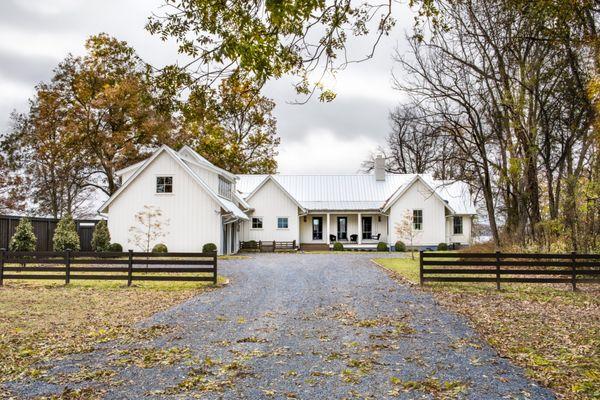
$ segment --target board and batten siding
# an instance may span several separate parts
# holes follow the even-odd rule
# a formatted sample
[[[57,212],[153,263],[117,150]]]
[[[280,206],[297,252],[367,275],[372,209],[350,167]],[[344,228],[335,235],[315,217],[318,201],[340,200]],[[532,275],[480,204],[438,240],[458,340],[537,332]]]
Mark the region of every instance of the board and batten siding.
[[[459,243],[463,245],[471,245],[472,225],[472,215],[461,215],[463,222],[463,234],[459,235],[454,235],[453,224],[453,217],[451,216],[447,218],[446,225],[446,230],[448,239],[447,242],[450,243]]]
[[[250,220],[242,223],[242,240],[247,241],[251,240],[260,241],[294,241],[299,242],[299,210],[297,205],[272,181],[268,181],[247,201],[254,211],[249,216]],[[277,217],[288,217],[288,229],[277,229]],[[262,217],[263,221],[263,229],[252,229],[252,217]]]
[[[403,219],[407,210],[410,212],[411,218],[413,210],[418,209],[423,210],[423,229],[413,238],[413,245],[418,246],[437,246],[439,243],[446,242],[446,223],[445,206],[441,200],[431,192],[431,190],[417,180],[411,186],[392,206],[390,210],[390,244],[394,244],[396,241],[401,240],[408,246],[410,242],[409,238],[399,236],[396,230],[396,223],[400,223]]]
[[[192,252],[198,252],[202,250],[203,244],[210,242],[216,244],[220,252],[221,242],[221,224],[220,207],[194,179],[167,153],[163,152],[147,166],[135,180],[109,205],[108,216],[108,225],[111,236],[111,241],[122,244],[124,249],[143,250],[133,242],[128,229],[136,224],[135,214],[143,210],[145,204],[160,208],[163,213],[163,218],[169,220],[169,225],[165,228],[166,236],[156,241],[166,244],[169,251]],[[156,176],[173,176],[173,194],[156,194]]]

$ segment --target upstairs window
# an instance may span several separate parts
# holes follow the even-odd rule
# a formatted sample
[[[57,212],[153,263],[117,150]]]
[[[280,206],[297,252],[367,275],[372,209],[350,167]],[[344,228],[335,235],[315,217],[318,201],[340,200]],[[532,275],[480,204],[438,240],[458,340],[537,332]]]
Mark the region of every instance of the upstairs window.
[[[413,210],[413,229],[416,231],[421,231],[423,228],[423,210]]]
[[[228,199],[232,199],[232,183],[229,181],[220,176],[219,177],[219,184],[218,189],[219,195],[223,197]]]
[[[463,218],[460,216],[454,216],[453,219],[453,231],[454,235],[462,235],[463,233]]]
[[[156,193],[161,194],[168,193],[172,193],[173,191],[173,177],[171,176],[158,176],[156,179]]]
[[[252,229],[262,229],[263,227],[263,218],[261,217],[252,217],[252,219],[251,223]]]
[[[277,220],[277,228],[280,229],[288,229],[288,217],[278,217]]]

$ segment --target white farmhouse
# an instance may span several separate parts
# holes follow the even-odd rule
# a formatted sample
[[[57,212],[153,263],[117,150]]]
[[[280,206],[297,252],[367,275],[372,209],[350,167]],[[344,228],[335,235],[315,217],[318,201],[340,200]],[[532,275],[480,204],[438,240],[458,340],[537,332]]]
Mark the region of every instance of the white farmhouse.
[[[384,159],[376,159],[374,174],[339,175],[235,175],[215,166],[186,145],[178,152],[164,145],[146,160],[119,171],[122,187],[101,206],[100,212],[107,215],[109,228],[113,242],[121,243],[125,248],[135,248],[129,231],[136,223],[134,215],[146,206],[158,207],[169,222],[160,241],[166,244],[170,251],[200,251],[205,243],[215,243],[221,254],[237,253],[240,241],[294,241],[303,249],[329,249],[335,241],[343,242],[346,248],[374,248],[380,241],[392,246],[398,239],[408,243],[410,239],[398,233],[396,227],[408,220],[414,247],[435,248],[440,243],[467,245],[471,243],[471,226],[476,213],[467,185],[462,182],[434,180],[429,174],[392,174],[384,172]]]

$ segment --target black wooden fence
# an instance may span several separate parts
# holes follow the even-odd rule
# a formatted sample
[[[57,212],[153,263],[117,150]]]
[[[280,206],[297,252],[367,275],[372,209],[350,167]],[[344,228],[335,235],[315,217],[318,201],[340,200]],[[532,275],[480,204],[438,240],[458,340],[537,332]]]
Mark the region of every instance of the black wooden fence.
[[[575,291],[579,283],[600,283],[600,254],[579,254],[574,252],[569,254],[535,254],[513,253],[459,253],[427,252],[421,251],[420,256],[420,283],[433,282],[485,282],[496,283],[496,288],[500,289],[501,283],[568,283]]]
[[[32,223],[34,233],[37,239],[36,251],[49,251],[53,249],[52,242],[55,228],[59,220],[52,218],[31,217],[30,219]],[[0,248],[8,248],[10,240],[14,233],[19,222],[23,217],[19,216],[10,216],[0,215]],[[80,246],[82,251],[91,251],[91,240],[94,228],[99,220],[79,219],[75,221],[80,241]]]
[[[298,249],[296,243],[296,239],[292,241],[240,241],[239,246],[240,251],[251,251],[264,252],[287,251],[294,251]]]
[[[39,252],[9,252],[3,249],[0,252],[0,286],[5,279],[62,280],[67,284],[72,280],[119,280],[126,281],[129,287],[133,281],[208,281],[217,284],[217,253],[163,253],[127,252],[51,252],[47,251]]]

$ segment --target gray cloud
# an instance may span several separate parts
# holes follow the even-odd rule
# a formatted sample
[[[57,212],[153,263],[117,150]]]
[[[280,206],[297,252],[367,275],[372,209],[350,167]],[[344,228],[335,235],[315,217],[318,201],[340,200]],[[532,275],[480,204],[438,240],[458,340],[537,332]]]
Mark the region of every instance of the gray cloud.
[[[33,56],[11,53],[0,50],[0,75],[3,79],[26,84],[36,84],[42,81],[46,81],[51,78],[53,69],[57,66],[58,61],[52,58],[43,56]]]

